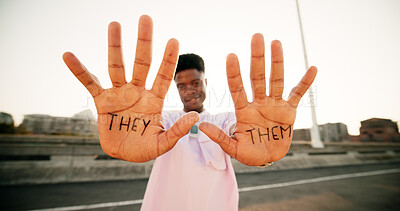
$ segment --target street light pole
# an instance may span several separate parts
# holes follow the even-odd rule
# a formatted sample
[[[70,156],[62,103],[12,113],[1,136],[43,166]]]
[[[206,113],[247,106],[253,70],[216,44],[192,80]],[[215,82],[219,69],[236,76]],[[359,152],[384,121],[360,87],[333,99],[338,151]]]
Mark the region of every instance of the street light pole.
[[[310,100],[310,104],[312,119],[312,127],[310,131],[311,135],[311,146],[314,148],[324,148],[324,146],[322,142],[320,137],[319,128],[317,122],[316,115],[314,98],[312,86],[311,85],[308,91]],[[299,6],[298,0],[296,0],[296,2],[298,17],[302,42],[304,59],[306,68],[307,69],[309,68],[305,42],[303,31]]]

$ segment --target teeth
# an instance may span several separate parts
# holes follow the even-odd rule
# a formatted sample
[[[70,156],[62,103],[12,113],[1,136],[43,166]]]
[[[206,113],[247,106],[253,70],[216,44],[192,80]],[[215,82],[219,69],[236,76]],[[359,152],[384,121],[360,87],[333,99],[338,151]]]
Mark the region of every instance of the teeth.
[[[187,101],[198,100],[196,99],[200,98],[200,95],[197,95],[193,96],[187,99]]]

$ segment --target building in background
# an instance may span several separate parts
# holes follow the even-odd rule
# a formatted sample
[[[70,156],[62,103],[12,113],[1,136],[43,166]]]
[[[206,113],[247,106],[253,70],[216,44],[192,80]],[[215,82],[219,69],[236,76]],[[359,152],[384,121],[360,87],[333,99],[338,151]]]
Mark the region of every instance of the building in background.
[[[347,125],[346,125],[342,123],[326,123],[328,124],[319,125],[320,137],[323,142],[345,142],[350,141],[350,137],[348,133]],[[311,141],[310,129],[295,129],[293,133],[293,141]]]
[[[292,140],[295,141],[311,141],[310,129],[308,128],[306,129],[295,129],[293,132],[293,136]]]
[[[321,125],[320,126],[320,132],[321,140],[325,142],[346,142],[350,141],[350,138],[348,132],[347,125],[343,124],[345,123],[329,123]]]
[[[25,115],[23,121],[19,127],[24,129],[28,133],[36,134],[63,135],[70,135],[91,136],[98,137],[98,133],[97,122],[90,110],[86,110],[69,117],[55,117],[48,115],[39,114],[35,114]]]
[[[4,133],[11,134],[15,132],[14,125],[14,121],[11,115],[7,113],[3,112],[0,112],[0,133]]]
[[[360,135],[358,136],[352,136],[351,139],[354,142],[400,142],[400,136],[397,123],[389,119],[376,118],[373,118],[362,121],[361,120]]]

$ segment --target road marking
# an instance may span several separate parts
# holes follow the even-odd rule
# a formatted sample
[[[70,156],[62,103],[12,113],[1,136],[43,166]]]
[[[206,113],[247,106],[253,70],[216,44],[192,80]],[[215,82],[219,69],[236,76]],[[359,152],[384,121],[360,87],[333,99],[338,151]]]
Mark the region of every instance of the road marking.
[[[115,202],[103,203],[87,205],[70,206],[66,207],[61,207],[44,209],[40,209],[30,210],[31,211],[66,211],[83,210],[100,208],[113,207],[130,205],[141,204],[143,200],[141,199],[139,200],[135,200],[125,201]]]
[[[327,181],[343,179],[361,177],[379,175],[385,174],[396,173],[400,172],[400,169],[390,169],[386,170],[383,170],[367,172],[357,173],[346,174],[331,176],[322,177],[309,179],[300,180],[288,182],[274,184],[255,186],[249,187],[239,188],[239,192],[244,192],[258,190],[270,189],[275,188],[286,187],[290,186],[306,184]]]
[[[245,192],[257,190],[262,190],[276,188],[286,187],[305,184],[327,181],[343,179],[370,176],[378,175],[395,173],[399,173],[400,169],[390,169],[386,170],[383,170],[367,172],[346,174],[331,176],[322,177],[295,181],[280,183],[266,185],[254,186],[249,187],[239,188],[239,192]],[[42,209],[28,210],[31,211],[66,211],[83,210],[99,208],[114,207],[130,205],[141,204],[143,200],[142,199],[138,200],[134,200],[115,202],[102,203],[96,204],[61,207]]]

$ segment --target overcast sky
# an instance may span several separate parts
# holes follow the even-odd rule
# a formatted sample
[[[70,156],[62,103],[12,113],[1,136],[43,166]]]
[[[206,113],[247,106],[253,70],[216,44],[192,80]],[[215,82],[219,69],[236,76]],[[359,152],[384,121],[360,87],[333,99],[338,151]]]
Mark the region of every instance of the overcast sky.
[[[236,53],[239,58],[242,73],[249,99],[251,101],[251,91],[249,78],[250,40],[253,34],[259,32],[263,34],[267,45],[266,62],[269,67],[269,42],[278,38],[283,44],[285,67],[285,98],[293,87],[298,83],[305,71],[305,66],[295,0],[199,1],[176,0],[172,1],[152,0],[133,1],[67,0],[56,1],[52,0],[0,0],[0,111],[12,114],[17,124],[21,122],[24,114],[48,114],[56,116],[70,116],[88,108],[96,112],[91,96],[68,69],[62,60],[62,54],[67,51],[75,53],[90,71],[100,79],[103,87],[111,87],[107,69],[107,29],[109,21],[117,21],[121,23],[124,54],[127,78],[131,78],[137,34],[137,25],[139,16],[146,13],[153,18],[154,26],[153,61],[150,72],[147,87],[150,88],[161,61],[165,46],[169,38],[177,38],[180,43],[180,53],[197,53],[205,59],[208,90],[207,109],[212,112],[233,111],[225,73],[225,58],[228,53]],[[309,62],[320,70],[314,85],[318,124],[341,122],[347,124],[350,134],[359,134],[360,121],[374,117],[385,118],[400,121],[400,16],[400,0],[299,0]],[[311,126],[310,107],[306,96],[299,106],[295,128],[306,128]],[[165,104],[165,109],[174,110],[183,108],[175,87],[172,83]]]

